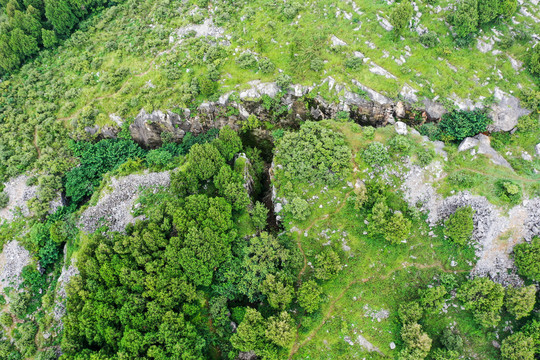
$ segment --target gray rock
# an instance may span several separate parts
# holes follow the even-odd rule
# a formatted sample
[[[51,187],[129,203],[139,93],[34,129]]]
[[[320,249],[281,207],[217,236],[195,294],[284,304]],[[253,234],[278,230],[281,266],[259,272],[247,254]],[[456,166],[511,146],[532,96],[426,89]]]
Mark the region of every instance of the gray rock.
[[[393,102],[391,99],[383,95],[364,85],[357,81],[357,80],[354,79],[350,81],[355,85],[362,90],[366,92],[371,100],[380,104],[392,104]]]
[[[406,110],[405,106],[403,102],[399,101],[398,103],[397,101],[395,108],[394,107],[395,113],[395,115],[399,118],[405,118],[406,114]]]
[[[520,106],[520,101],[517,97],[506,94],[497,87],[495,87],[494,96],[498,103],[492,105],[490,114],[494,123],[488,126],[488,131],[510,131],[517,126],[518,120],[521,116],[529,115],[531,111]]]
[[[494,164],[506,167],[512,169],[511,165],[506,159],[490,146],[490,140],[488,136],[481,134],[479,134],[474,137],[479,140],[478,154],[482,154],[487,156]]]
[[[526,161],[532,161],[533,159],[532,157],[528,152],[524,151],[521,154],[521,158]]]
[[[407,129],[407,125],[404,123],[400,121],[397,121],[394,126],[395,126],[395,130],[397,134],[401,135],[405,135],[408,133]]]
[[[540,143],[536,145],[535,148],[536,156],[540,156]]]
[[[418,98],[416,94],[418,90],[416,90],[406,83],[405,83],[402,88],[400,92],[400,94],[403,98],[404,99],[409,102],[414,103],[418,102]]]
[[[441,119],[444,114],[448,112],[444,107],[442,104],[436,102],[426,98],[423,101],[425,107],[426,115],[427,113],[429,119],[432,120],[436,120]]]
[[[396,77],[385,69],[373,62],[371,62],[370,65],[369,71],[375,74],[383,76],[388,79],[397,79]]]
[[[155,111],[149,114],[143,108],[129,128],[133,140],[142,146],[148,148],[156,148],[162,145],[161,133],[168,132],[172,135],[173,139],[177,141],[182,139],[185,133],[185,131],[178,126],[182,124],[182,120],[178,114],[170,112]],[[201,105],[201,110],[204,110],[204,104]]]
[[[460,152],[468,150],[473,148],[477,146],[479,142],[477,139],[469,137],[468,137],[463,140],[462,141],[458,147],[458,152]]]
[[[17,290],[23,281],[21,274],[24,267],[29,264],[31,260],[31,256],[28,250],[26,250],[17,240],[13,240],[5,244],[0,255],[0,293],[3,292],[4,287],[11,287]]]
[[[396,348],[396,344],[393,342],[392,341],[389,345],[390,349],[393,350]]]
[[[491,39],[487,41],[487,42],[480,39],[477,40],[477,44],[476,46],[479,51],[483,53],[486,53],[492,50],[493,49],[494,41]]]
[[[91,136],[93,136],[97,134],[100,128],[98,125],[95,125],[90,127],[86,127],[85,126],[84,131]]]
[[[347,44],[347,43],[338,38],[334,35],[332,35],[331,40],[332,46],[336,47],[337,46],[346,46]]]
[[[148,188],[156,190],[160,187],[168,187],[170,183],[170,176],[169,172],[147,173],[141,174],[134,174],[119,178],[112,178],[108,188],[112,188],[113,191],[103,192],[96,205],[88,207],[82,214],[80,220],[80,227],[84,232],[93,233],[100,225],[108,225],[111,231],[124,231],[127,224],[132,223],[137,220],[132,213],[132,208],[142,189]]]

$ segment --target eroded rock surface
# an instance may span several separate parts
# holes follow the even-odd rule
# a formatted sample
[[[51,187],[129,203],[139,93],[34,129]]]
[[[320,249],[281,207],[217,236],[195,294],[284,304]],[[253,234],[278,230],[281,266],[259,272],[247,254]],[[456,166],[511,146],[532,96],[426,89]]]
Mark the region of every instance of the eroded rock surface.
[[[104,189],[96,205],[88,207],[81,216],[80,225],[82,230],[89,233],[93,232],[99,227],[103,225],[107,225],[110,231],[124,231],[126,225],[134,222],[138,219],[132,215],[132,208],[136,199],[139,197],[141,189],[151,188],[152,189],[157,189],[161,187],[168,187],[170,183],[170,176],[169,172],[153,172],[155,173],[134,174],[120,178],[112,178],[109,186],[112,190]]]

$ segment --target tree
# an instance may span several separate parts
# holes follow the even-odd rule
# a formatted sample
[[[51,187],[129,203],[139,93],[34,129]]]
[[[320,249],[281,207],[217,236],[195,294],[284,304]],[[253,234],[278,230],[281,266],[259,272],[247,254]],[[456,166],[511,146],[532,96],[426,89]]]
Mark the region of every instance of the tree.
[[[42,36],[43,46],[46,48],[51,48],[56,45],[58,40],[57,41],[56,33],[52,30],[48,30],[43,28],[41,38]]]
[[[451,22],[454,26],[455,31],[458,37],[465,37],[471,33],[475,32],[477,30],[479,18],[478,11],[478,5],[477,0],[460,0],[456,5],[455,11],[452,13],[452,17]]]
[[[389,209],[386,203],[386,198],[378,198],[372,208],[372,213],[370,217],[369,230],[379,234],[383,233],[387,230],[388,216],[387,216]]]
[[[540,281],[540,261],[537,260],[540,259],[540,237],[536,237],[529,243],[523,243],[519,244],[514,247],[514,257],[516,265],[518,269],[519,274],[527,277],[535,281]]]
[[[471,137],[487,130],[487,125],[491,123],[491,119],[485,114],[478,110],[470,111],[456,110],[451,112],[450,112],[443,115],[439,127],[445,137],[449,140],[456,140],[460,141],[467,137]]]
[[[540,46],[536,44],[536,46],[530,48],[527,53],[526,57],[526,61],[528,66],[529,71],[534,75],[540,75]]]
[[[398,311],[399,317],[402,324],[415,323],[419,321],[422,317],[423,311],[418,302],[407,302],[409,303],[400,304]]]
[[[214,178],[214,183],[219,194],[229,201],[233,206],[235,210],[242,210],[251,202],[244,186],[244,180],[241,174],[231,169],[231,167],[227,165],[223,165],[216,176]]]
[[[500,0],[482,0],[478,2],[478,19],[480,24],[488,23],[495,19],[499,14],[499,6]]]
[[[9,196],[5,191],[1,191],[0,194],[0,209],[6,208],[9,202]]]
[[[422,331],[421,325],[415,322],[413,323],[408,323],[403,326],[401,330],[401,336],[404,342],[405,346],[405,352],[414,354],[419,359],[423,359],[429,352],[431,348],[432,341],[428,334]]]
[[[400,243],[401,241],[406,239],[410,233],[412,223],[409,219],[405,218],[401,212],[397,211],[393,213],[393,214],[387,224],[385,232],[385,236],[387,240],[394,244]]]
[[[251,211],[251,217],[253,225],[257,230],[258,231],[262,231],[266,225],[267,222],[268,210],[263,203],[259,202],[256,202],[252,210]]]
[[[462,207],[456,210],[445,222],[444,234],[454,242],[462,246],[466,245],[471,239],[474,228],[474,224],[473,220],[474,210],[469,206],[465,206],[467,207]]]
[[[71,30],[77,22],[77,17],[73,13],[69,4],[66,0],[44,0],[45,6],[45,14],[47,18],[52,24],[55,30],[59,34],[64,35],[68,35]]]
[[[399,35],[406,29],[413,14],[413,7],[409,1],[404,1],[395,4],[390,17],[390,22],[394,28],[395,34]]]
[[[390,157],[387,148],[381,143],[376,141],[369,144],[362,154],[362,159],[367,163],[372,166],[382,166],[390,161]]]
[[[23,30],[17,28],[11,32],[10,41],[10,46],[12,50],[20,56],[18,57],[24,58],[32,55],[36,53],[39,49],[37,44],[37,40],[31,36],[24,33]]]
[[[472,311],[475,319],[478,323],[485,327],[498,325],[497,324],[500,320],[500,311],[503,305],[504,293],[504,288],[500,285],[486,278],[482,278],[478,277],[463,284],[458,291],[457,297],[463,302],[465,309]]]
[[[234,131],[231,127],[227,125],[222,128],[219,132],[218,138],[213,143],[220,152],[223,157],[226,161],[230,161],[234,156],[236,154],[242,150],[242,142],[236,131]]]
[[[498,3],[498,14],[506,18],[508,18],[512,16],[515,12],[517,8],[518,2],[517,0],[499,0]]]
[[[457,330],[449,326],[444,329],[441,339],[441,343],[450,351],[459,353],[463,353],[463,339]]]
[[[271,341],[277,345],[282,347],[286,347],[294,341],[296,333],[294,324],[293,320],[288,312],[283,311],[277,316],[273,316],[269,318],[267,324],[265,332],[265,336]]]
[[[294,291],[292,287],[289,283],[282,281],[272,274],[268,274],[263,282],[261,286],[261,291],[267,298],[269,305],[274,308],[279,309],[284,309],[288,307],[293,298]]]
[[[534,355],[535,353],[532,338],[525,335],[521,332],[517,332],[509,336],[503,340],[501,347],[501,355],[504,360],[534,360]]]
[[[341,265],[339,257],[333,250],[329,249],[324,249],[320,254],[316,255],[315,260],[315,275],[317,279],[325,280],[329,279],[337,274],[341,269]]]
[[[298,301],[300,306],[305,309],[306,313],[311,313],[319,309],[321,301],[322,290],[318,284],[314,280],[310,280],[303,283],[299,288],[297,294]]]
[[[520,319],[529,315],[529,314],[534,308],[535,303],[536,299],[536,288],[533,284],[525,287],[517,288],[510,286],[506,289],[505,305],[509,313],[513,315],[516,319]]]
[[[18,66],[21,60],[19,57],[11,47],[10,42],[10,36],[6,33],[0,33],[0,67],[5,71],[9,71],[13,69]]]
[[[238,327],[236,332],[232,336],[230,340],[233,347],[243,352],[253,351],[257,352],[256,350],[263,346],[265,338],[265,331],[266,325],[263,317],[257,310],[248,307],[242,322]]]
[[[299,197],[294,197],[286,206],[286,210],[290,212],[293,218],[296,220],[302,221],[307,219],[311,213],[307,201]]]
[[[188,157],[190,163],[189,168],[199,180],[205,181],[211,178],[218,173],[218,172],[225,163],[225,160],[215,146],[206,142],[205,144],[196,144],[191,147]]]
[[[432,312],[439,312],[444,304],[444,297],[446,296],[447,292],[444,286],[438,286],[434,287],[428,288],[422,294],[421,302],[423,307]]]

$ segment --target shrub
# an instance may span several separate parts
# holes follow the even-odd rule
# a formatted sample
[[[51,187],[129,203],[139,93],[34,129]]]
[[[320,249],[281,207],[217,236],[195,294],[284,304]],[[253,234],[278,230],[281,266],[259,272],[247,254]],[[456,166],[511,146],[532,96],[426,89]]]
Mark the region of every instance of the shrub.
[[[399,317],[402,324],[412,323],[416,323],[418,321],[422,318],[423,310],[420,306],[420,304],[416,302],[409,302],[404,304],[400,304],[398,311]]]
[[[540,237],[536,237],[529,243],[523,243],[519,244],[514,247],[514,257],[516,265],[518,269],[519,274],[523,276],[527,277],[535,281],[540,281],[540,261],[537,260],[540,259]]]
[[[534,75],[540,75],[540,45],[537,44],[536,46],[532,48],[527,52],[526,59],[529,71]]]
[[[407,359],[422,359],[426,357],[429,352],[431,348],[432,341],[428,334],[423,331],[421,325],[417,323],[406,323],[401,330],[401,336],[404,342],[405,346],[400,355]],[[410,354],[414,354],[414,357],[411,357]]]
[[[375,128],[371,126],[364,126],[366,127],[362,127],[362,132],[363,136],[367,139],[373,139],[375,132]]]
[[[478,11],[478,5],[477,0],[462,0],[457,2],[455,10],[451,13],[451,17],[450,22],[454,25],[454,29],[460,39],[461,38],[465,37],[477,30],[479,18]]]
[[[351,56],[346,59],[344,64],[346,68],[355,71],[357,71],[361,69],[363,64],[363,60],[360,58],[355,56]]]
[[[308,218],[311,212],[309,208],[309,205],[306,200],[296,197],[286,205],[286,210],[292,214],[293,218],[297,220],[302,221]]]
[[[463,339],[460,335],[457,330],[451,327],[446,327],[443,332],[441,339],[441,343],[449,350],[461,353],[463,350],[463,346],[464,344]]]
[[[276,156],[276,163],[283,166],[282,173],[288,181],[333,184],[344,175],[350,166],[351,153],[342,134],[334,131],[317,122],[305,122],[297,132],[288,132],[278,141],[275,152]]]
[[[255,56],[252,53],[248,52],[244,52],[238,57],[237,62],[238,66],[243,69],[253,69],[257,67],[257,60]]]
[[[6,208],[9,202],[9,196],[5,191],[1,191],[0,194],[0,209]]]
[[[401,212],[397,211],[390,218],[387,224],[385,232],[385,238],[389,241],[394,244],[400,243],[401,241],[406,240],[410,233],[412,223],[409,219],[405,218]]]
[[[409,1],[403,1],[394,5],[392,12],[390,16],[390,22],[394,28],[395,33],[399,35],[403,32],[403,30],[407,28],[414,11],[413,7]]]
[[[476,181],[474,175],[471,174],[464,170],[461,170],[456,172],[449,175],[448,180],[450,183],[457,187],[461,189],[465,189],[470,188],[475,185]]]
[[[439,125],[440,130],[452,139],[460,141],[467,137],[471,137],[487,130],[487,125],[491,123],[491,119],[485,114],[479,111],[465,111],[459,110],[444,114]]]
[[[427,32],[419,36],[419,42],[426,47],[429,48],[435,47],[438,43],[438,38],[436,33],[431,32]]]
[[[463,284],[459,290],[457,296],[463,303],[466,310],[472,311],[474,319],[482,326],[489,327],[497,325],[500,320],[500,311],[503,305],[504,293],[504,288],[500,285],[486,278],[482,278],[478,277]]]
[[[283,90],[287,90],[290,86],[292,82],[292,80],[290,76],[283,73],[281,73],[277,76],[276,80],[276,84],[279,88]]]
[[[533,339],[531,337],[527,336],[521,332],[517,332],[509,336],[503,340],[501,347],[501,354],[503,360],[534,360],[535,354],[533,343]]]
[[[473,220],[474,210],[469,206],[465,206],[467,207],[462,207],[456,210],[456,212],[449,217],[445,222],[444,234],[454,242],[462,246],[466,245],[471,239],[474,228],[474,224]]]
[[[315,260],[315,278],[322,280],[326,280],[331,278],[335,276],[341,269],[341,264],[340,259],[337,253],[330,249],[326,248],[320,254],[316,255]]]
[[[320,59],[312,59],[310,65],[310,69],[315,72],[319,72],[323,70],[324,68],[324,61]]]
[[[268,58],[262,58],[259,63],[259,67],[260,71],[264,74],[270,74],[274,72],[276,67],[275,66]]]
[[[533,285],[517,288],[510,286],[506,289],[505,305],[509,313],[513,315],[518,320],[529,315],[529,314],[533,309],[535,304],[536,292],[536,287]]]
[[[521,200],[521,189],[519,185],[515,182],[511,180],[505,180],[499,179],[495,184],[495,192],[498,197],[504,201],[508,202],[512,204],[518,204]]]
[[[444,286],[437,286],[435,287],[427,288],[423,293],[421,299],[421,303],[424,308],[432,312],[436,313],[441,310],[444,303],[444,298],[448,292]]]
[[[439,140],[440,133],[440,129],[439,128],[436,124],[432,123],[427,123],[418,127],[418,132],[419,131],[421,135],[428,136],[429,139],[433,141],[435,140]]]
[[[411,141],[407,136],[401,135],[395,135],[388,143],[389,147],[393,155],[395,153],[399,153],[402,155],[408,155],[413,145]]]
[[[426,166],[430,164],[435,156],[435,151],[429,148],[421,148],[423,149],[419,149],[417,153],[417,157],[419,165],[424,166]]]
[[[167,166],[170,162],[172,158],[172,154],[170,152],[160,149],[155,149],[157,150],[152,150],[147,154],[146,159],[148,165],[153,166],[159,167],[159,168]]]
[[[378,165],[381,166],[389,162],[390,158],[387,148],[383,144],[379,142],[373,142],[363,151],[362,156],[365,162],[372,166]]]
[[[305,282],[299,287],[297,295],[299,304],[308,313],[312,313],[319,309],[321,301],[322,290],[318,284],[314,280],[310,280]]]

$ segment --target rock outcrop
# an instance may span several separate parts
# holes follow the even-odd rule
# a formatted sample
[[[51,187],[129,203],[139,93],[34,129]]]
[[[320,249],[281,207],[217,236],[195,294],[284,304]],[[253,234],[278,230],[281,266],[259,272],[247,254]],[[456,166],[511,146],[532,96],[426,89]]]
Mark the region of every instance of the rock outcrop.
[[[22,282],[21,274],[24,267],[29,264],[31,260],[31,256],[28,250],[26,250],[17,240],[13,240],[5,244],[0,255],[0,294],[3,293],[3,288],[9,286],[14,289],[18,289]]]
[[[83,231],[91,233],[95,231],[100,225],[107,225],[110,231],[124,231],[127,224],[132,223],[138,219],[132,215],[132,210],[134,203],[139,196],[141,188],[151,188],[156,189],[160,187],[168,187],[170,183],[170,176],[169,172],[161,172],[157,173],[132,174],[118,179],[113,177],[109,186],[113,190],[109,192],[104,191],[96,205],[88,207],[81,215],[80,226]]]
[[[518,98],[505,93],[498,88],[495,88],[494,95],[496,103],[491,106],[490,116],[493,118],[493,124],[488,126],[488,131],[510,131],[516,127],[518,120],[521,116],[529,115],[531,111],[522,107]]]
[[[490,138],[483,134],[479,134],[474,137],[468,137],[464,139],[458,147],[458,151],[460,152],[468,150],[475,152],[477,147],[477,153],[480,154],[486,155],[494,164],[506,167],[512,169],[510,163],[501,155],[495,150],[491,147],[490,142]]]

